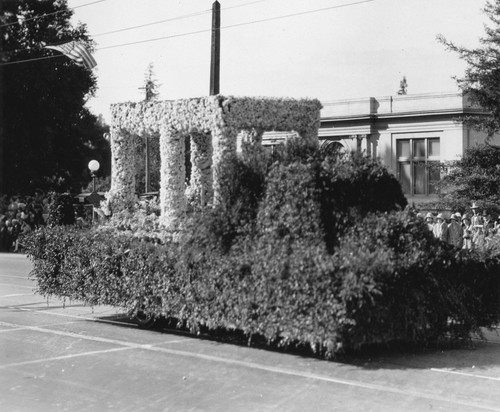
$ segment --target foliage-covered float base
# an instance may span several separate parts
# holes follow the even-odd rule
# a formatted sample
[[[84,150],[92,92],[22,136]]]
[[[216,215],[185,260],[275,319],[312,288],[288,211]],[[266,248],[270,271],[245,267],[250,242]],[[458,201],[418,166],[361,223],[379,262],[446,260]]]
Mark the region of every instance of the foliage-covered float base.
[[[491,326],[499,321],[499,259],[484,261],[473,255],[464,255],[443,249],[423,231],[421,222],[402,213],[387,215],[370,215],[344,236],[334,254],[328,253],[321,242],[279,240],[273,239],[272,248],[267,238],[254,239],[252,244],[243,242],[227,254],[219,253],[211,247],[200,246],[196,248],[181,244],[162,245],[104,231],[82,231],[65,227],[40,230],[33,234],[27,247],[34,264],[33,276],[38,280],[39,293],[83,301],[89,305],[108,304],[133,309],[141,301],[146,312],[178,319],[194,331],[201,327],[212,329],[239,329],[248,336],[260,335],[281,345],[308,345],[315,351],[328,357],[345,350],[356,349],[366,344],[398,341],[423,344],[448,336],[467,337],[481,326]]]
[[[312,146],[306,147],[289,143],[277,159],[266,159],[262,152],[234,162],[231,182],[224,187],[222,202],[216,207],[192,212],[173,241],[161,236],[154,237],[154,213],[148,210],[113,216],[115,227],[78,231],[68,226],[35,232],[24,242],[34,263],[33,275],[37,278],[40,293],[85,301],[88,305],[109,304],[131,309],[141,305],[146,313],[175,318],[192,329],[237,329],[249,337],[258,335],[275,344],[308,346],[321,355],[329,356],[365,345],[401,342],[424,344],[446,337],[466,338],[481,327],[495,324],[499,321],[500,260],[454,250],[435,239],[423,221],[410,213],[396,211],[405,207],[406,202],[396,178],[376,161],[358,156],[326,156]]]

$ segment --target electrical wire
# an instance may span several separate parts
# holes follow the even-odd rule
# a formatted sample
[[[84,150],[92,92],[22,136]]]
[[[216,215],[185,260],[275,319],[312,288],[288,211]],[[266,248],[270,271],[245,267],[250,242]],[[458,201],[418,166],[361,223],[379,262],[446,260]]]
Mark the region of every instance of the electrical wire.
[[[220,30],[265,22],[293,17],[325,11],[335,9],[353,6],[365,3],[373,2],[376,0],[361,0],[359,1],[317,9],[311,10],[273,17],[234,24],[226,26],[222,26]],[[210,29],[205,29],[172,35],[126,43],[125,43],[97,48],[96,51],[104,50],[121,47],[168,39],[204,33],[212,31],[211,27]],[[2,66],[30,61],[40,60],[52,57],[60,57],[58,56],[43,57],[25,60],[21,60],[13,62],[0,63],[0,66]],[[253,2],[256,3],[264,0]],[[99,0],[104,1],[106,0]]]
[[[25,23],[25,22],[34,20],[45,17],[62,13],[68,11],[68,9],[64,9],[66,10],[61,10],[54,12],[28,18],[21,21],[13,22],[0,25],[0,29],[1,28],[17,24]],[[72,7],[71,9],[75,9],[99,3],[106,1],[107,0],[98,0],[93,2],[84,4],[79,6]]]
[[[179,16],[167,19],[157,21],[143,24],[135,26],[126,27],[124,28],[92,35],[93,38],[106,35],[112,34],[135,29],[146,27],[172,21],[179,20],[204,14],[208,13],[212,11],[212,9],[207,9],[202,11],[184,15]],[[253,4],[258,3],[264,2],[266,0],[260,0],[238,5],[228,7],[224,7],[223,10],[227,10],[241,7]]]
[[[334,9],[346,7],[376,1],[374,0],[362,0],[360,1],[318,9],[301,12],[285,15],[272,17],[264,19],[249,21],[221,27],[221,30],[231,28],[247,25],[265,22],[308,14],[329,10]],[[208,32],[212,31],[211,27],[210,29],[204,29],[196,31],[189,32],[149,39],[109,46],[101,47],[96,50],[102,50],[139,44],[173,38],[186,36]]]
[[[139,28],[146,27],[167,22],[179,20],[204,14],[212,11],[211,9],[207,9],[202,11],[184,15],[174,17],[167,19],[162,20],[124,28],[98,34],[92,35],[92,38],[105,35],[131,30]],[[259,3],[266,1],[267,0],[257,0],[255,1],[233,6],[227,7],[222,10],[232,9],[247,6],[252,4]],[[30,50],[23,47],[23,49],[4,50],[1,54],[20,52]],[[106,0],[99,0],[101,1],[85,4],[88,5],[96,3]],[[77,6],[74,8],[86,6],[82,5],[81,6]]]
[[[134,26],[127,27],[111,31],[96,34],[92,36],[93,38],[111,34],[118,33],[126,31],[150,26],[183,19],[200,15],[205,14],[211,9],[202,11],[171,18],[157,21]]]

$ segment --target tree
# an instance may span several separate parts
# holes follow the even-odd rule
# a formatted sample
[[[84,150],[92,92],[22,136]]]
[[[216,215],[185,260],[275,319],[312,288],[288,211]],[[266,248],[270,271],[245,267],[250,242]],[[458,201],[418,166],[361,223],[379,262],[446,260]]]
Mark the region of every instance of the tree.
[[[79,66],[63,55],[51,50],[43,49],[45,45],[62,43],[72,40],[83,41],[92,52],[93,44],[87,33],[85,25],[80,23],[74,28],[69,21],[73,13],[68,7],[67,0],[40,1],[36,0],[14,0],[1,3],[0,18],[0,37],[1,41],[0,76],[2,91],[2,126],[0,140],[3,148],[1,162],[3,185],[0,189],[3,193],[32,193],[36,189],[64,191],[77,191],[89,181],[88,161],[95,157],[103,166],[103,172],[110,172],[109,146],[103,135],[108,129],[84,105],[96,88],[96,78],[91,71]]]
[[[156,100],[159,95],[158,88],[159,86],[154,74],[154,67],[153,63],[149,63],[146,72],[144,86],[142,89],[144,89],[146,94],[145,97],[145,101]]]
[[[449,172],[442,180],[439,184],[441,193],[441,197],[445,204],[455,210],[465,211],[469,211],[472,202],[477,202],[482,208],[493,212],[497,212],[500,205],[500,149],[486,144],[482,145],[477,145],[466,149],[462,158],[448,164]]]
[[[485,27],[486,36],[480,39],[480,47],[470,49],[456,45],[442,36],[438,36],[438,40],[446,46],[448,50],[458,53],[459,57],[465,61],[467,65],[464,78],[455,78],[460,89],[467,94],[473,103],[477,103],[488,112],[487,116],[482,115],[468,116],[463,119],[467,125],[487,132],[489,137],[500,130],[500,0],[492,0],[487,2],[484,11],[492,24]]]
[[[407,85],[408,87],[407,81],[405,76],[404,75],[402,79],[400,82],[400,88],[397,93],[399,95],[406,95],[407,93]]]

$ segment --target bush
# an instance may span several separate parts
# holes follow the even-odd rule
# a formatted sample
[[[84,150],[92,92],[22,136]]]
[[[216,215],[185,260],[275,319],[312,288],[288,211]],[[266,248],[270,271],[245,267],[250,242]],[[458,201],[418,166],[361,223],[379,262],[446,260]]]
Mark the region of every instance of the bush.
[[[233,163],[234,184],[227,186],[220,205],[191,215],[176,243],[129,232],[139,222],[150,222],[147,214],[126,221],[125,230],[94,228],[87,230],[54,227],[35,231],[27,242],[27,252],[34,262],[33,276],[37,278],[40,293],[82,300],[90,305],[109,304],[133,310],[139,306],[146,313],[174,318],[194,331],[202,328],[240,330],[250,339],[261,337],[270,344],[307,346],[327,357],[366,345],[394,342],[426,343],[447,337],[464,338],[482,326],[490,326],[499,320],[499,258],[459,252],[435,239],[422,221],[408,213],[394,211],[405,206],[405,200],[394,177],[377,162],[357,155],[329,157],[310,147],[301,150],[296,142],[282,148],[282,162],[265,163],[243,158]]]
[[[135,238],[92,230],[67,230],[48,228],[34,232],[28,245],[28,253],[35,263],[32,275],[36,277],[40,294],[81,300],[91,305],[108,304],[134,310],[140,304],[146,313],[175,318],[195,332],[203,327],[213,330],[240,330],[250,339],[261,336],[268,342],[282,346],[307,346],[327,357],[371,344],[385,344],[395,341],[423,344],[450,337],[464,338],[482,326],[491,326],[499,321],[499,287],[500,259],[491,257],[486,261],[476,254],[458,254],[433,238],[422,222],[405,213],[369,214],[347,231],[332,257],[319,237],[277,236],[274,231],[263,232],[259,236],[240,238],[227,253],[208,243],[158,244]]]
[[[349,347],[358,347],[364,344],[397,341],[425,343],[439,336],[443,337],[447,332],[447,319],[451,312],[443,301],[444,281],[446,281],[446,267],[435,264],[446,259],[446,251],[441,243],[435,239],[422,221],[406,213],[374,214],[368,216],[350,229],[341,239],[334,258],[340,270],[339,277],[343,283],[339,288],[341,302],[345,309],[346,317],[343,321],[342,338]]]
[[[327,244],[328,250],[332,252],[343,232],[368,213],[378,211],[382,212],[405,209],[407,203],[398,181],[380,162],[355,153],[342,156],[330,156],[322,152],[317,147],[292,139],[278,149],[267,164],[260,159],[253,157],[236,160],[231,166],[233,182],[225,188],[222,204],[207,216],[208,230],[215,236],[220,235],[226,251],[234,243],[237,236],[253,230],[275,231],[280,237],[289,232],[296,232],[297,236],[302,236],[304,231],[308,231],[311,236],[321,236]],[[202,221],[197,220],[195,227],[197,232],[204,226]]]
[[[74,198],[69,194],[59,194],[54,192],[50,194],[51,200],[49,208],[49,214],[47,224],[51,226],[58,225],[70,225],[75,223],[75,210],[73,204]]]
[[[196,244],[211,244],[217,249],[228,252],[238,236],[244,235],[253,229],[259,205],[265,190],[266,173],[269,166],[267,156],[259,150],[246,150],[243,156],[234,158],[226,164],[224,173],[232,177],[221,188],[220,200],[216,206],[200,210],[192,209],[184,223],[184,241],[197,248]]]
[[[439,184],[439,188],[441,192],[440,197],[445,204],[454,209],[462,212],[469,209],[472,202],[479,202],[482,208],[486,209],[491,212],[499,212],[500,196],[500,152],[499,148],[486,144],[481,145],[475,145],[466,149],[462,158],[456,161],[450,162],[446,165],[450,171],[443,178]]]
[[[459,251],[433,238],[421,220],[406,212],[386,215],[370,215],[347,233],[341,240],[335,258],[340,260],[336,263],[342,270],[341,278],[346,282],[341,288],[341,296],[346,296],[346,307],[352,307],[345,312],[355,314],[355,320],[342,337],[344,342],[352,340],[351,346],[358,346],[363,343],[399,341],[418,343],[426,343],[440,338],[469,339],[471,333],[480,333],[480,327],[490,327],[500,322],[500,257],[490,257],[486,259],[478,253]]]
[[[256,226],[256,236],[271,236],[280,238],[291,237],[292,241],[302,238],[323,238],[323,229],[320,214],[319,193],[316,187],[316,174],[314,168],[310,165],[294,162],[287,165],[275,163],[267,177],[266,192],[258,210]]]
[[[380,162],[359,154],[353,153],[345,156],[334,158],[328,157],[322,162],[317,184],[320,191],[321,213],[321,218],[325,233],[325,240],[330,252],[338,244],[338,240],[346,230],[354,225],[370,212],[386,212],[398,210],[402,210],[408,205],[400,185],[395,176],[390,173]]]

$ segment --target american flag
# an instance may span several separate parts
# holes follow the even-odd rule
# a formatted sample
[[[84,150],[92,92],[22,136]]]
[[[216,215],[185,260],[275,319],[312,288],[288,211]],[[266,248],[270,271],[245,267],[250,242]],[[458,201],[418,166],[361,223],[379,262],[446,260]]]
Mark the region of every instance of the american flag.
[[[90,70],[97,65],[95,60],[86,48],[81,42],[72,41],[61,45],[45,46],[45,48],[55,50],[60,52],[64,54],[71,59],[74,60],[77,65],[88,68]]]

